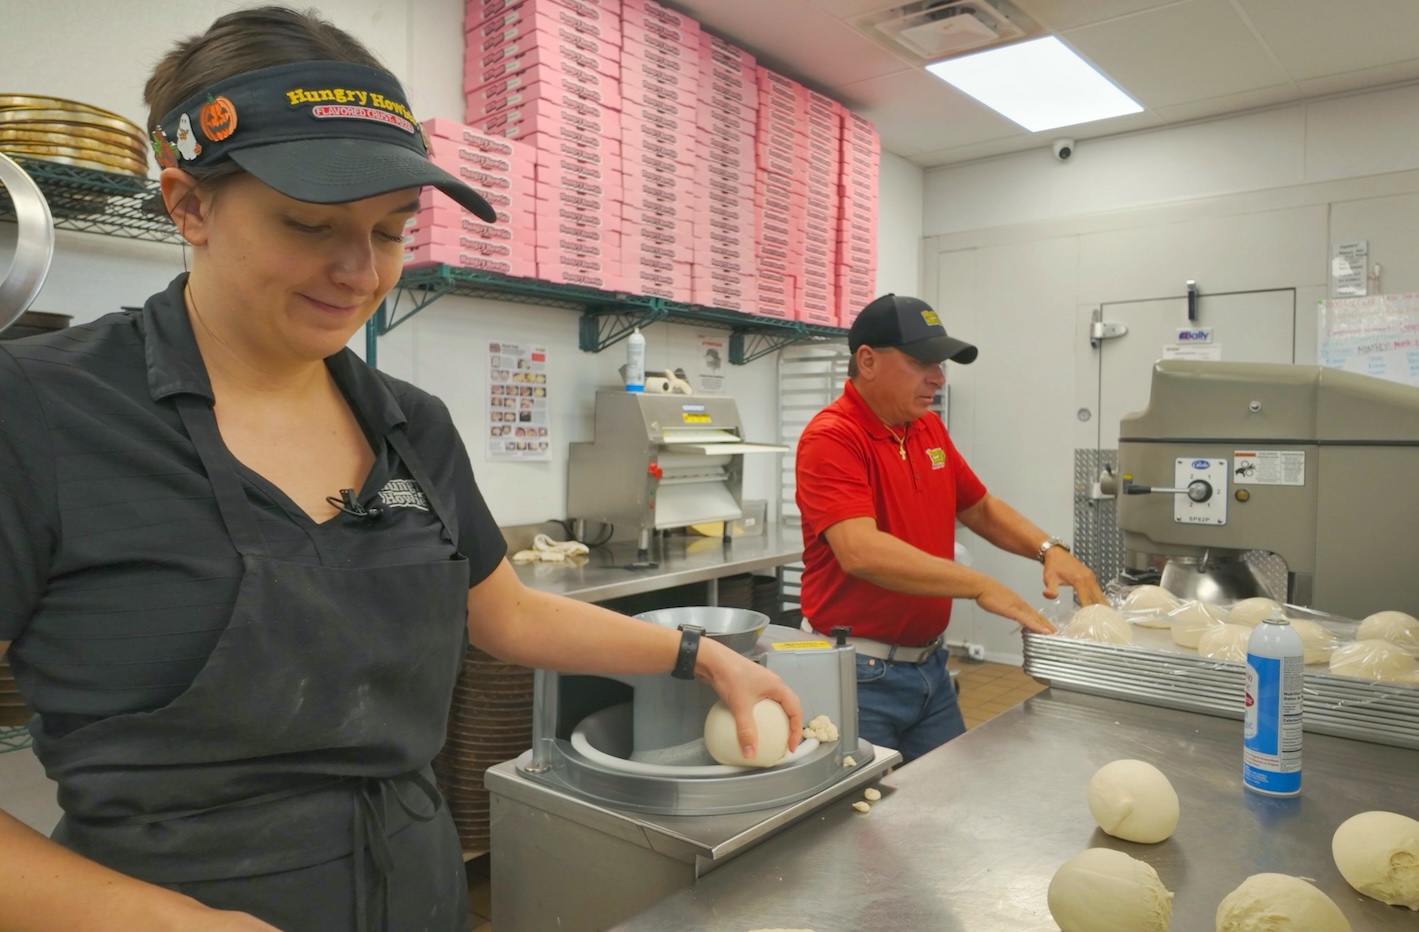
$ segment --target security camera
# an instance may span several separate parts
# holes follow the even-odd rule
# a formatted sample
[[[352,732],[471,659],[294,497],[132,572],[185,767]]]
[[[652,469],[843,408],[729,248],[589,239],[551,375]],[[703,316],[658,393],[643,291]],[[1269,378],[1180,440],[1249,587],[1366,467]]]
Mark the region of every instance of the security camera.
[[[1052,145],[1053,153],[1056,159],[1060,161],[1067,161],[1072,157],[1075,147],[1075,140],[1066,138],[1055,140]]]

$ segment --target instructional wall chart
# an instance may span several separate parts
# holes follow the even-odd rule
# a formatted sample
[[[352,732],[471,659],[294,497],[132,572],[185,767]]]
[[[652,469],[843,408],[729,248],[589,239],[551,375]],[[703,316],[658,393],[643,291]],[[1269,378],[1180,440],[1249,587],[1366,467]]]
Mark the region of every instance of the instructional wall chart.
[[[1328,300],[1320,303],[1318,318],[1318,356],[1321,365],[1386,379],[1419,387],[1419,292]]]
[[[490,460],[550,460],[550,419],[548,415],[547,354],[545,347],[509,342],[490,342],[488,455]]]

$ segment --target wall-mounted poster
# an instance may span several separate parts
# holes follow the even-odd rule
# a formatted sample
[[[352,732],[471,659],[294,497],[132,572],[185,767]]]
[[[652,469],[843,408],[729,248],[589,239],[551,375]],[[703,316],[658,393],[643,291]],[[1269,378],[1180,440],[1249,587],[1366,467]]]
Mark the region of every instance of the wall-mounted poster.
[[[489,342],[488,456],[490,460],[515,461],[545,461],[551,458],[551,445],[546,347],[519,343]]]

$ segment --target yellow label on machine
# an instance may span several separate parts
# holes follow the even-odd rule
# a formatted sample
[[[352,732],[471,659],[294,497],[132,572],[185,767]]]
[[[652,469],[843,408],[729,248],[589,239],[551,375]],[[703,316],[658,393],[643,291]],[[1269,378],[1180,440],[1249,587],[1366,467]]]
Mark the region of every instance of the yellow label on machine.
[[[772,644],[773,650],[829,649],[833,647],[832,643],[825,641],[818,641],[805,641],[781,642]]]
[[[711,416],[707,414],[682,413],[682,419],[685,424],[711,424],[712,420]]]

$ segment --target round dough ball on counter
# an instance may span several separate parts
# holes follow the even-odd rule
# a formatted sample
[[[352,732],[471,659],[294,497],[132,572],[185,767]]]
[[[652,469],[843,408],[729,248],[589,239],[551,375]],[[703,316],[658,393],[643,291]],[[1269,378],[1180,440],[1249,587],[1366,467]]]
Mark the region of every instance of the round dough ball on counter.
[[[1304,664],[1327,663],[1333,650],[1339,643],[1337,636],[1314,620],[1291,618],[1290,625],[1302,639],[1304,650]]]
[[[1195,601],[1186,603],[1168,616],[1171,636],[1173,641],[1180,646],[1196,649],[1203,633],[1210,628],[1219,626],[1227,622],[1228,615],[1224,610],[1214,604],[1203,601]]]
[[[1229,622],[1253,628],[1274,613],[1284,613],[1284,607],[1278,602],[1272,599],[1264,597],[1253,597],[1238,601],[1231,608]]]
[[[1371,615],[1364,619],[1356,634],[1356,640],[1373,639],[1382,639],[1395,644],[1413,654],[1419,655],[1419,620],[1405,613],[1397,611],[1382,611]]]
[[[1274,873],[1262,873],[1251,876],[1220,902],[1216,915],[1216,932],[1352,932],[1351,926],[1338,907],[1327,895],[1311,884],[1297,877]]]
[[[1254,629],[1242,624],[1226,623],[1205,629],[1199,638],[1197,650],[1200,655],[1208,658],[1240,662],[1245,662],[1248,649],[1248,642]]]
[[[1352,816],[1338,828],[1333,837],[1332,852],[1337,868],[1348,883],[1360,893],[1391,906],[1400,906],[1419,911],[1419,820],[1395,813],[1383,811],[1369,811]]]
[[[1142,585],[1133,589],[1124,600],[1122,607],[1124,611],[1140,613],[1144,616],[1135,620],[1132,624],[1147,628],[1166,628],[1168,624],[1163,616],[1180,606],[1181,600],[1167,589],[1156,585]]]
[[[1063,632],[1064,636],[1077,639],[1116,644],[1128,644],[1133,642],[1133,632],[1130,624],[1119,612],[1105,604],[1093,604],[1079,609],[1072,617]]]
[[[1331,673],[1376,681],[1419,684],[1419,658],[1386,640],[1368,639],[1341,645],[1330,654],[1329,668]]]
[[[1118,851],[1093,847],[1069,860],[1056,871],[1048,887],[1047,900],[1050,913],[1063,932],[1169,932],[1173,894],[1167,890],[1152,866]]]
[[[734,716],[723,702],[717,702],[710,710],[705,721],[704,738],[706,747],[712,758],[720,764],[764,768],[774,766],[788,753],[789,717],[779,703],[770,699],[762,699],[755,705],[753,712],[758,735],[756,751],[752,758],[745,758],[739,743]]]
[[[1138,843],[1152,844],[1164,841],[1174,832],[1179,820],[1180,810],[1178,797],[1168,778],[1156,767],[1144,761],[1125,759],[1112,762],[1099,769],[1091,779],[1088,788],[1088,802],[1090,810],[1101,829],[1111,836]]]

